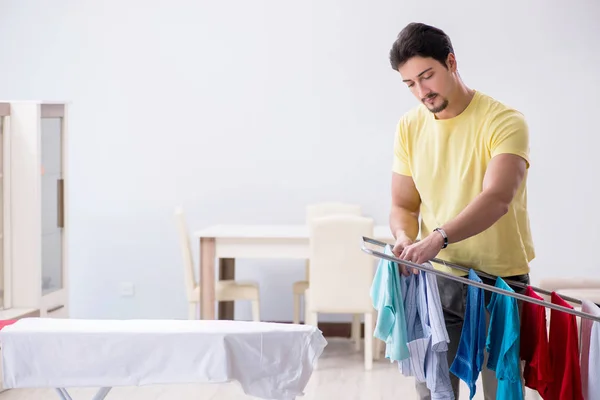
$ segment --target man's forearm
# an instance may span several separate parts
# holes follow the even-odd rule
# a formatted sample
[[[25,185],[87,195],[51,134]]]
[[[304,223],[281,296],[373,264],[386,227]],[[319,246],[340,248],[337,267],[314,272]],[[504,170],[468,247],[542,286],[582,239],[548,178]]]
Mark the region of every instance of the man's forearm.
[[[489,228],[500,219],[503,215],[507,213],[509,206],[506,201],[491,193],[484,192],[479,195],[457,216],[452,220],[442,226],[448,237],[449,243],[456,243],[478,234]]]
[[[419,232],[418,214],[409,211],[401,207],[396,206],[392,206],[390,214],[390,228],[395,239],[397,239],[402,236],[413,241],[415,240]]]

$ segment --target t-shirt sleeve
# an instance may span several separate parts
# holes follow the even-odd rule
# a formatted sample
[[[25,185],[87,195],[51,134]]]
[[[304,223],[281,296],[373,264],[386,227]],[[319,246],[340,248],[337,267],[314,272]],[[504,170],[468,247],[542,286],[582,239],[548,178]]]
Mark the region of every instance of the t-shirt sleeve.
[[[530,150],[529,129],[527,124],[523,115],[517,111],[504,111],[496,116],[490,125],[490,131],[488,145],[491,157],[501,154],[513,154],[523,157],[527,163],[527,169],[530,165]]]
[[[393,164],[392,171],[399,174],[407,176],[412,176],[412,175],[409,163],[408,148],[406,138],[406,130],[404,126],[403,121],[400,121],[397,126],[397,127],[394,139],[393,156]]]

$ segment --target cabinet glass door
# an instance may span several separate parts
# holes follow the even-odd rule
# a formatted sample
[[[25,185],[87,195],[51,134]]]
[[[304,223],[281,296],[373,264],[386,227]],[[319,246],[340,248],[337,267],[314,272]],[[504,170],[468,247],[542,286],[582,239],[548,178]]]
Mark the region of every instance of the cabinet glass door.
[[[42,206],[42,294],[45,295],[63,288],[63,191],[63,185],[62,150],[63,146],[62,123],[62,117],[43,117],[41,121],[41,164]]]

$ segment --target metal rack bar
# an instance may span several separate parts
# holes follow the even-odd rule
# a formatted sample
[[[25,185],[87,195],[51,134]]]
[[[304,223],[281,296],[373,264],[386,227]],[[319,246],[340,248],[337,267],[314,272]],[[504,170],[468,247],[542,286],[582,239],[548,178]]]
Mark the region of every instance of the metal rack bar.
[[[449,267],[460,270],[469,273],[469,268],[437,258],[434,258],[429,261]],[[381,246],[382,247],[389,244],[371,238],[363,237],[363,241],[370,243]],[[564,295],[560,294],[561,298],[565,300],[573,303],[582,304],[582,301],[579,299]],[[552,292],[544,289],[529,285],[532,289],[537,292],[550,296]],[[506,282],[511,285],[523,288],[529,286],[523,283],[505,279]],[[496,276],[491,275],[479,270],[475,269],[474,270],[477,274],[495,280]]]
[[[382,242],[369,238],[363,237],[362,251],[371,255],[426,272],[441,276],[489,291],[509,296],[517,299],[546,307],[584,318],[600,322],[600,317],[544,301],[541,301],[528,296],[498,288],[484,283],[480,283],[466,278],[454,275],[418,264],[404,260],[398,258],[366,247],[365,243],[369,243],[386,246],[390,244]]]

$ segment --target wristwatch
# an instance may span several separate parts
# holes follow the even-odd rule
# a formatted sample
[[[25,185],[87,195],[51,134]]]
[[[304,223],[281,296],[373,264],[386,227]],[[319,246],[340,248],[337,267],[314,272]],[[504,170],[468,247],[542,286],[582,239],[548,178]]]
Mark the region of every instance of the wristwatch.
[[[444,240],[444,242],[442,248],[443,249],[445,249],[448,245],[448,237],[446,233],[443,229],[438,227],[434,229],[434,232],[439,232],[442,236]]]

